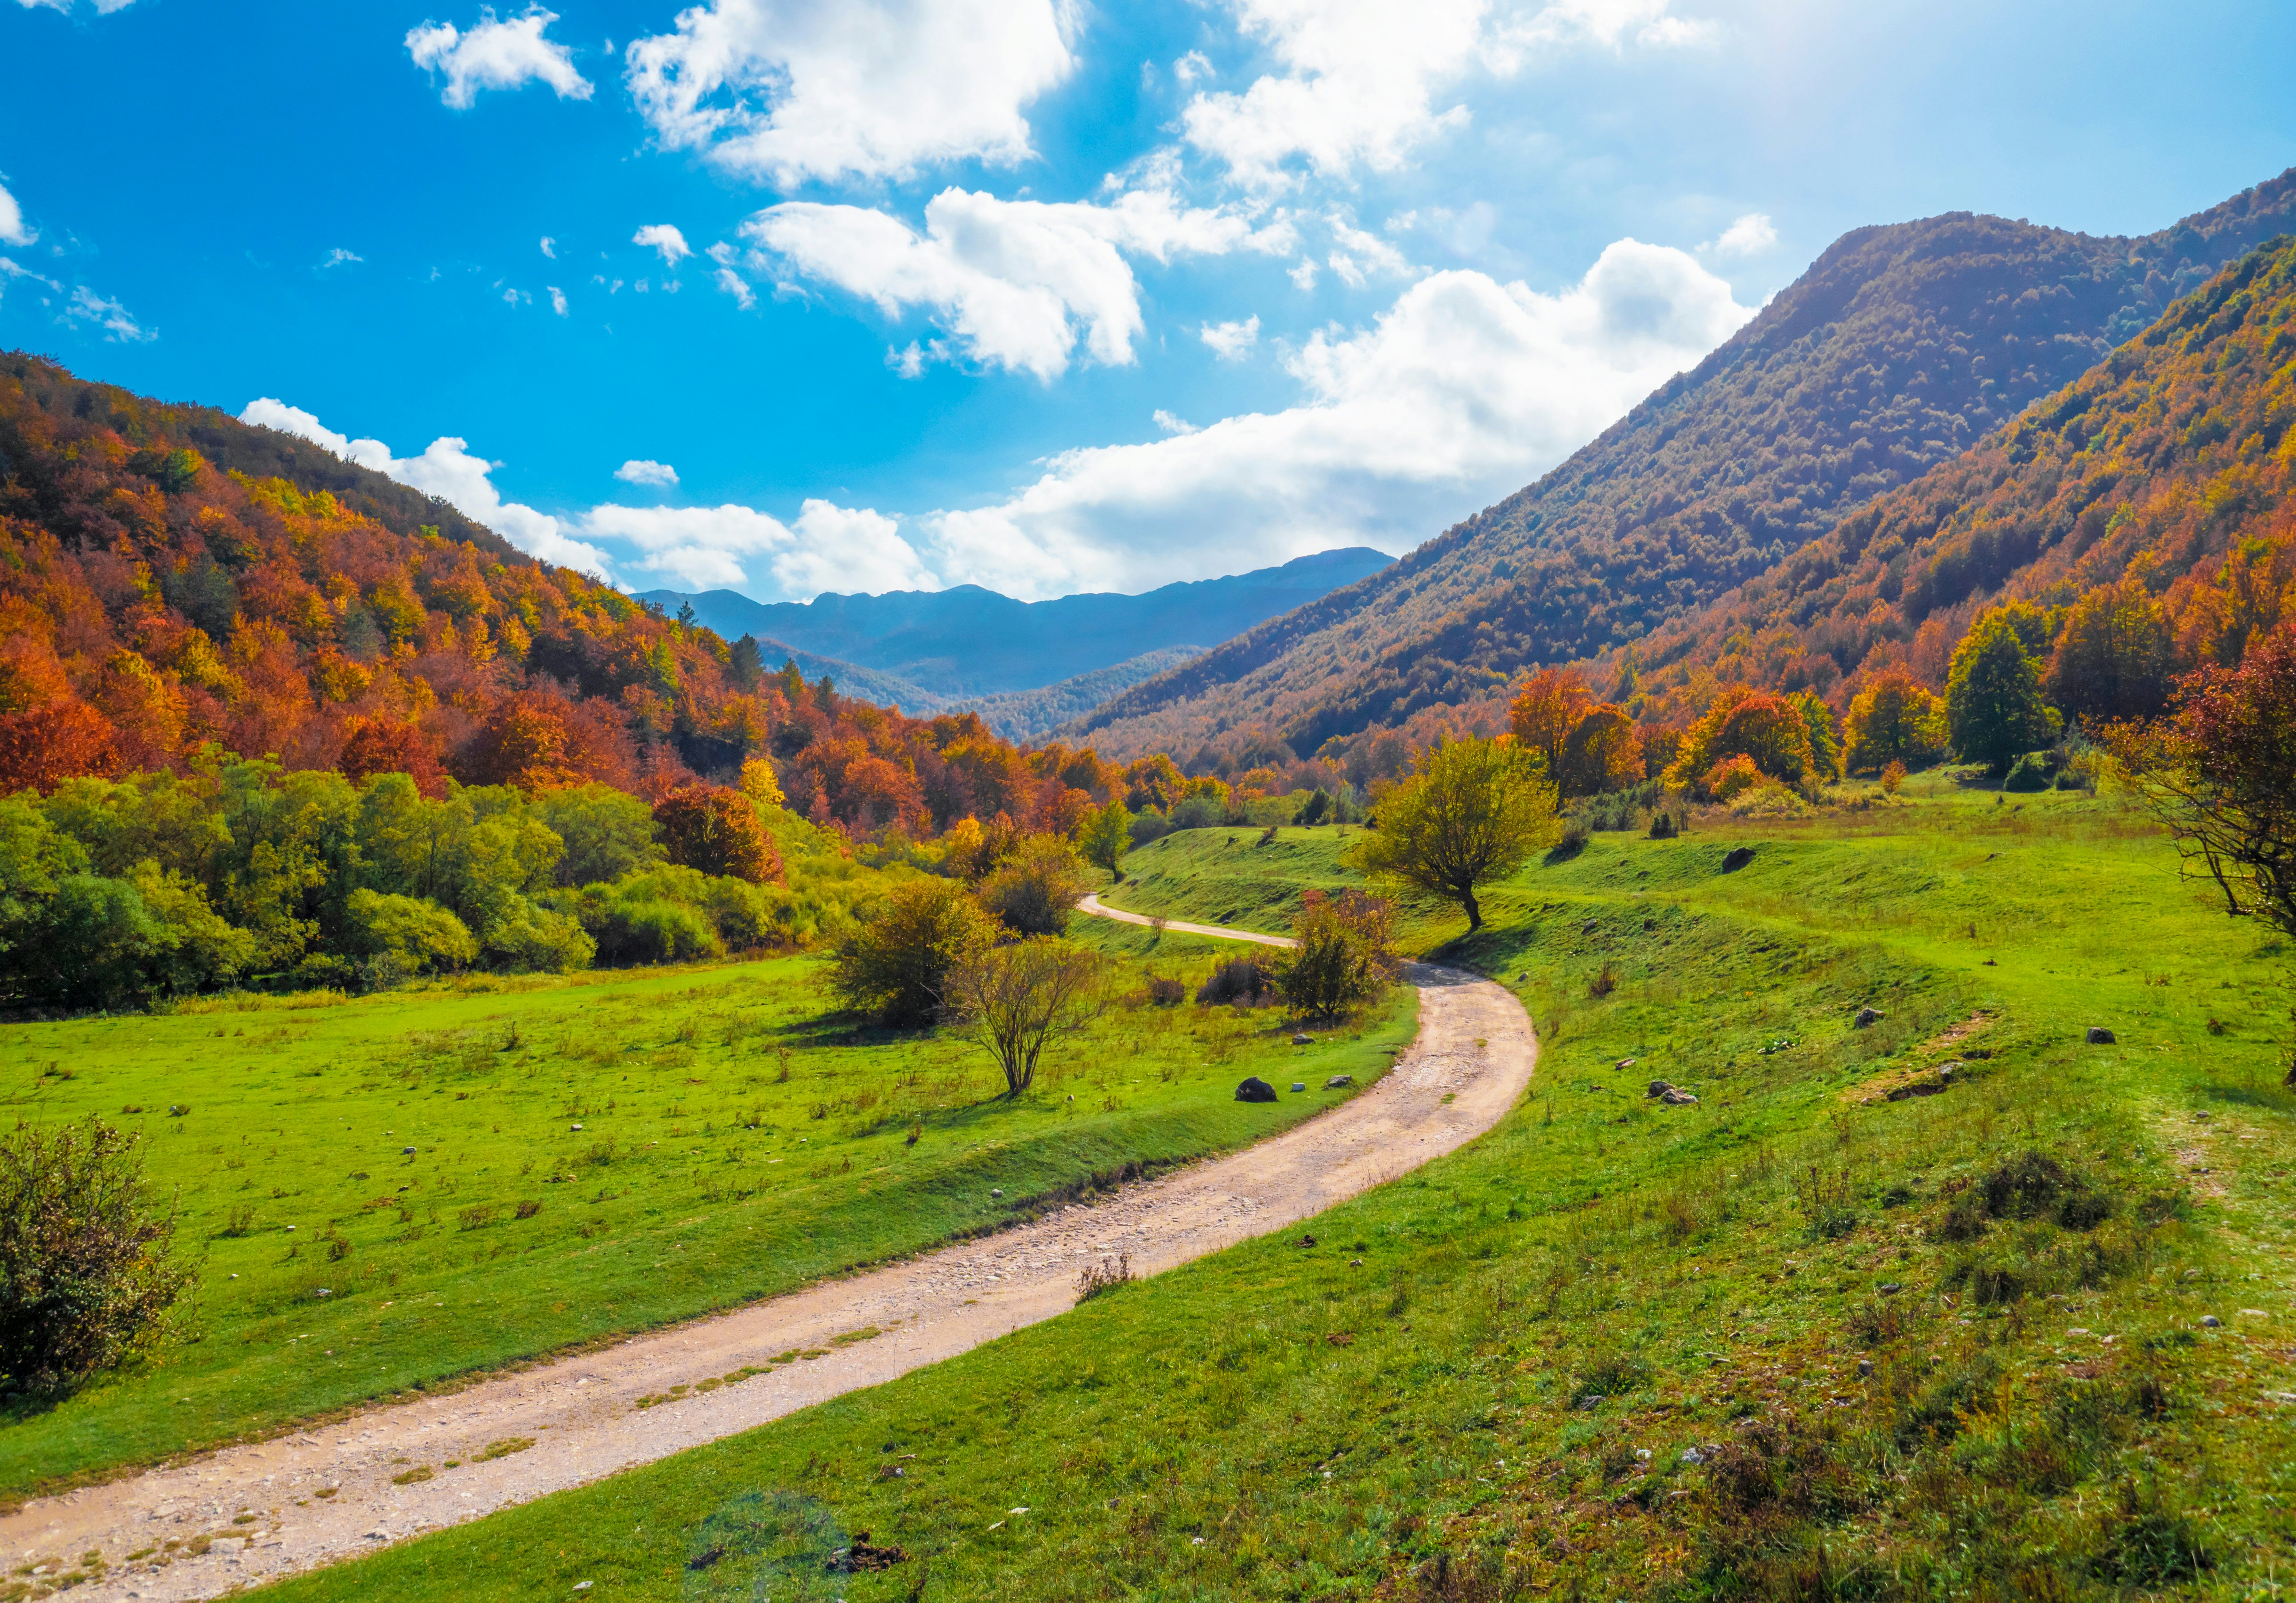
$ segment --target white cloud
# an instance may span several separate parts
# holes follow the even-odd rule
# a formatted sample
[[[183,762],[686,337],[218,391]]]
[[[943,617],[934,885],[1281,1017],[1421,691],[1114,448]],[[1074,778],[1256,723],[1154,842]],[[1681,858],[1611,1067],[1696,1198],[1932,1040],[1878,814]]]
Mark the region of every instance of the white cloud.
[[[742,226],[744,237],[796,269],[874,301],[888,317],[921,305],[939,315],[970,358],[1048,380],[1066,371],[1080,330],[1089,357],[1107,364],[1128,364],[1143,323],[1128,251],[1164,261],[1181,254],[1217,255],[1241,249],[1281,253],[1293,248],[1294,231],[1282,217],[1262,228],[1234,209],[1186,209],[1166,190],[1131,190],[1108,204],[1010,201],[952,187],[927,204],[923,233],[882,212],[849,206],[792,201],[762,211]]]
[[[38,237],[37,233],[25,222],[20,205],[4,185],[0,185],[0,243],[29,248]]]
[[[1071,74],[1067,0],[706,0],[678,13],[673,32],[636,39],[627,52],[628,88],[663,147],[698,150],[725,170],[789,186],[809,178],[903,176],[924,166],[969,159],[1012,164],[1032,153],[1023,108]]]
[[[714,274],[715,282],[722,291],[734,298],[740,309],[747,311],[755,306],[755,296],[750,285],[730,267],[719,266]]]
[[[1257,344],[1259,333],[1259,319],[1254,315],[1245,320],[1204,324],[1199,330],[1200,339],[1222,360],[1238,360]]]
[[[543,236],[539,242],[539,249],[546,258],[555,259],[555,241],[552,236]]]
[[[679,229],[671,225],[660,224],[641,226],[633,236],[632,243],[659,251],[666,266],[674,269],[681,260],[693,254]]]
[[[760,563],[783,595],[806,600],[822,592],[940,588],[939,581],[900,536],[896,520],[869,509],[843,509],[824,500],[808,499],[793,526],[750,508],[731,504],[709,509],[636,508],[611,504],[593,509],[585,520],[585,531],[595,536],[624,542],[638,549],[633,569],[660,575],[687,588],[750,585],[752,568]]]
[[[1715,241],[1701,249],[1724,258],[1750,257],[1769,249],[1777,243],[1777,234],[1771,217],[1760,213],[1750,213],[1740,217]]]
[[[1332,273],[1351,287],[1361,288],[1374,276],[1413,277],[1417,271],[1398,249],[1376,235],[1356,227],[1343,216],[1335,215],[1329,220],[1335,244],[1339,247],[1326,259]]]
[[[1309,291],[1313,290],[1317,280],[1319,266],[1313,258],[1303,258],[1289,270],[1287,274],[1297,288],[1303,291]]]
[[[354,252],[343,248],[332,249],[320,266],[322,270],[347,265],[363,263],[364,258]]]
[[[465,32],[448,23],[426,23],[409,31],[403,41],[415,66],[447,77],[441,102],[451,109],[469,109],[482,89],[514,89],[534,80],[548,84],[562,99],[589,100],[594,87],[574,68],[570,49],[543,37],[556,15],[537,4],[508,20],[498,20],[490,7],[481,9],[480,20]]]
[[[1152,415],[1152,420],[1160,431],[1168,436],[1180,436],[1199,432],[1198,427],[1164,409],[1156,409]]]
[[[554,286],[546,286],[554,313],[562,317],[568,316],[569,307],[567,298],[561,288]]]
[[[1200,79],[1207,79],[1217,76],[1217,72],[1209,59],[1201,52],[1191,50],[1174,61],[1172,70],[1176,80],[1184,87],[1192,86]]]
[[[25,9],[46,8],[67,13],[72,12],[76,0],[18,0]],[[126,9],[135,0],[94,0],[94,9],[100,14],[111,14]]]
[[[351,462],[438,495],[540,560],[620,582],[616,570],[661,576],[687,587],[727,585],[778,590],[791,599],[808,600],[824,589],[939,588],[940,581],[901,536],[897,521],[873,510],[840,508],[824,500],[808,499],[793,525],[740,504],[686,509],[603,504],[563,519],[502,498],[489,476],[498,465],[472,455],[462,438],[439,438],[419,456],[400,460],[381,440],[347,438],[308,412],[266,397],[246,405],[240,420],[305,438]],[[673,485],[676,476],[668,464],[633,459],[615,475],[629,482]],[[607,546],[626,547],[636,554],[612,558]]]
[[[104,298],[84,285],[76,287],[59,320],[70,327],[90,322],[102,329],[108,340],[127,343],[147,342],[158,339],[157,333],[142,326],[119,300]]]
[[[888,348],[885,358],[886,366],[902,379],[914,380],[922,378],[926,362],[926,354],[918,342],[913,339],[906,348]]]
[[[1192,147],[1225,163],[1240,182],[1260,190],[1280,189],[1297,180],[1296,167],[1325,177],[1342,176],[1359,166],[1382,171],[1397,169],[1423,143],[1469,120],[1464,105],[1440,106],[1454,85],[1476,70],[1512,74],[1527,56],[1588,43],[1617,49],[1624,37],[1653,48],[1699,43],[1712,36],[1710,27],[1669,16],[1669,0],[1563,0],[1535,9],[1506,5],[1503,0],[1426,0],[1403,6],[1388,0],[1230,0],[1240,32],[1264,44],[1283,70],[1260,77],[1242,92],[1199,93],[1182,111],[1182,135]]]
[[[1350,335],[1317,333],[1287,360],[1306,397],[1290,411],[1234,416],[1162,441],[1071,451],[1055,458],[1035,482],[994,506],[936,513],[922,523],[934,568],[948,583],[974,582],[1029,598],[1089,589],[1144,589],[1178,575],[1228,573],[1354,541],[1403,551],[1464,512],[1522,486],[1739,328],[1751,314],[1688,253],[1622,240],[1609,247],[1580,282],[1551,295],[1466,271],[1440,272],[1410,286],[1374,326]]]

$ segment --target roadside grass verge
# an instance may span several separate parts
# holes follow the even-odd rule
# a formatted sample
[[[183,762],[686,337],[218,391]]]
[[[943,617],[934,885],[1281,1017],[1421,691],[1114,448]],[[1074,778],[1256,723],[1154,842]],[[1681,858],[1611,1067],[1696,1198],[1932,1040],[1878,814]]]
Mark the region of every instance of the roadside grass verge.
[[[488,978],[367,997],[226,998],[160,1013],[0,1026],[0,1074],[8,1115],[42,1125],[94,1116],[144,1133],[156,1193],[176,1198],[178,1243],[201,1274],[192,1341],[53,1405],[20,1401],[0,1412],[0,1494],[12,1498],[754,1300],[827,1276],[1028,1219],[1046,1205],[1261,1138],[1353,1093],[1318,1091],[1265,1106],[1234,1102],[1233,1085],[1246,1074],[1347,1073],[1369,1084],[1414,1029],[1411,994],[1309,1050],[1290,1047],[1274,1014],[1146,1004],[1149,975],[1201,979],[1224,944],[1078,919],[1073,934],[1115,959],[1123,998],[1082,1037],[1054,1044],[1031,1094],[1008,1102],[991,1059],[956,1032],[887,1033],[834,1012],[815,958],[521,982]]]
[[[640,1598],[1570,1598],[2260,1597],[2296,1555],[2296,1378],[2287,1157],[2296,1101],[2282,1086],[2284,954],[2177,882],[2171,852],[2112,802],[2056,797],[2019,813],[1931,781],[1907,806],[1649,842],[1611,834],[1495,894],[1491,927],[1439,953],[1513,982],[1540,1026],[1543,1056],[1529,1096],[1490,1136],[1286,1234],[1214,1255],[940,1365],[653,1466],[275,1588],[281,1598],[556,1598],[577,1584]],[[1292,866],[1234,886],[1142,879],[1125,904],[1185,917],[1277,908],[1283,881],[1333,883],[1328,846],[1304,841]],[[873,1574],[829,1568],[860,1531],[909,1557]],[[1890,1102],[1879,1092],[1951,1065],[1948,1089]],[[1411,928],[1430,946],[1459,929],[1428,911]],[[1210,830],[1173,855],[1241,854]],[[1700,1098],[1669,1107],[1644,1094],[1657,1078]],[[1754,862],[1726,875],[1724,852],[1743,844]]]

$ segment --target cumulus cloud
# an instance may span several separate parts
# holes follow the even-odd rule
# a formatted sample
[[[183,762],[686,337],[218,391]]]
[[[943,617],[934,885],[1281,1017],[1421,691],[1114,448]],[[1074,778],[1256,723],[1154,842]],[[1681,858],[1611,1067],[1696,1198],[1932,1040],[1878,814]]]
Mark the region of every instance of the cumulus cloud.
[[[18,0],[25,9],[45,8],[67,13],[73,10],[77,0]],[[111,14],[126,9],[135,0],[94,0],[94,9],[100,14]]]
[[[549,236],[543,236],[539,241],[539,249],[546,258],[555,259],[555,240]]]
[[[1324,177],[1343,176],[1358,167],[1393,171],[1422,143],[1469,120],[1463,104],[1444,105],[1453,86],[1474,70],[1511,74],[1530,55],[1586,43],[1618,48],[1625,38],[1653,48],[1702,42],[1711,29],[1668,15],[1670,0],[1567,0],[1536,7],[1509,7],[1498,0],[1427,0],[1405,7],[1382,0],[1230,0],[1240,32],[1265,45],[1283,70],[1261,76],[1242,92],[1199,92],[1182,111],[1182,137],[1196,150],[1225,163],[1239,182],[1268,191],[1295,183],[1299,168]]]
[[[464,32],[450,23],[424,23],[406,34],[404,43],[414,64],[446,79],[441,102],[453,109],[469,109],[483,89],[514,89],[537,80],[549,85],[562,99],[588,100],[594,88],[574,67],[570,48],[544,37],[556,14],[533,4],[524,13],[499,20],[491,8],[481,8],[480,21]]]
[[[1076,450],[1054,458],[1037,480],[996,505],[935,513],[921,526],[935,568],[950,583],[971,581],[1031,598],[1087,589],[1144,589],[1178,574],[1232,572],[1356,541],[1400,552],[1458,516],[1529,481],[1741,326],[1752,314],[1688,253],[1624,240],[1611,245],[1579,282],[1551,295],[1464,270],[1435,274],[1407,288],[1374,326],[1351,334],[1318,333],[1287,358],[1304,400],[1287,411],[1235,416],[1160,441]]]
[[[38,235],[25,221],[20,205],[4,185],[0,185],[0,242],[20,247],[28,247],[37,241]]]
[[[631,568],[663,577],[686,588],[740,586],[755,583],[752,572],[761,565],[781,593],[806,600],[823,592],[939,588],[939,582],[900,535],[896,520],[870,509],[845,509],[821,499],[808,499],[793,526],[737,503],[710,508],[638,508],[611,504],[593,509],[585,519],[585,532],[631,544],[639,552]]]
[[[715,271],[714,278],[719,289],[734,299],[741,310],[748,311],[755,306],[755,295],[748,282],[730,267],[720,266]]]
[[[1185,209],[1167,190],[1135,190],[1109,203],[1013,201],[952,187],[928,202],[922,233],[882,212],[852,206],[791,201],[759,213],[742,225],[744,238],[795,270],[872,300],[890,317],[913,307],[928,307],[944,322],[965,356],[1048,380],[1066,371],[1079,335],[1091,359],[1117,366],[1133,361],[1132,341],[1144,331],[1136,286],[1126,251],[1163,261],[1181,254],[1220,255],[1238,249],[1286,253],[1296,243],[1293,229],[1283,218],[1262,227],[1237,209]]]
[[[558,286],[546,286],[554,313],[562,317],[568,315],[569,307],[567,298]]]
[[[641,226],[633,236],[632,243],[659,251],[666,266],[675,268],[679,261],[693,254],[679,229],[671,225],[660,224]]]
[[[940,582],[901,535],[896,520],[869,509],[846,509],[818,498],[805,501],[793,525],[740,504],[687,509],[603,504],[563,519],[502,498],[489,476],[498,466],[472,454],[463,438],[444,436],[416,457],[399,459],[381,440],[348,438],[301,408],[266,397],[249,403],[240,420],[302,437],[348,460],[443,498],[538,559],[620,583],[623,574],[650,574],[690,587],[738,585],[806,601],[824,589],[939,588]],[[674,485],[677,477],[668,464],[633,459],[615,477],[649,486]]]
[[[905,176],[928,165],[969,159],[1012,164],[1030,155],[1030,131],[1022,110],[1073,71],[1063,0],[705,0],[678,13],[672,32],[636,39],[626,54],[628,88],[663,148],[696,150],[726,171],[788,186],[807,179]]]
[[[1156,409],[1152,415],[1152,420],[1161,432],[1170,436],[1186,435],[1199,432],[1198,427],[1166,409]]]
[[[362,263],[365,258],[345,248],[334,248],[321,264],[321,271],[342,266]]]
[[[1254,315],[1245,320],[1204,324],[1199,329],[1200,339],[1222,360],[1237,360],[1250,350],[1258,342],[1260,324],[1258,315]],[[1160,421],[1165,414],[1159,413]]]
[[[1702,249],[1723,258],[1742,258],[1759,254],[1774,247],[1777,241],[1777,234],[1772,219],[1765,214],[1749,213],[1739,217],[1715,241]]]

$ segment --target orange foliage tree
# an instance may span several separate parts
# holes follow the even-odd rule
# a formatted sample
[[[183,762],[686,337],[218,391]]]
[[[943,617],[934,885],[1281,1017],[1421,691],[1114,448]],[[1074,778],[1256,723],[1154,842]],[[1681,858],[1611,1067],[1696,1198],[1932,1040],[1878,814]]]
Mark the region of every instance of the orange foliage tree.
[[[1555,775],[1562,797],[1576,797],[1628,789],[1642,782],[1645,775],[1644,750],[1636,726],[1622,709],[1608,703],[1593,706],[1572,728],[1564,741]]]
[[[741,792],[727,787],[697,782],[679,787],[655,806],[653,817],[664,848],[672,863],[713,875],[728,875],[755,883],[782,883],[784,871],[774,840],[760,823],[752,803]]]
[[[1551,776],[1559,773],[1565,742],[1593,699],[1581,675],[1575,668],[1554,669],[1543,669],[1527,679],[1509,706],[1509,722],[1516,746],[1542,757]]]

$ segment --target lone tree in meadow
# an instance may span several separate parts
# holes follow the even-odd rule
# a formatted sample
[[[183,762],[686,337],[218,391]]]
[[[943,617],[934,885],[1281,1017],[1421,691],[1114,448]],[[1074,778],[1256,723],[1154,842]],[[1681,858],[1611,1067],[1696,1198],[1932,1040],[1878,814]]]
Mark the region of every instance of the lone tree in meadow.
[[[1131,846],[1132,815],[1120,794],[1105,806],[1086,814],[1076,833],[1078,848],[1086,861],[1110,872],[1119,880],[1122,879],[1121,861]]]
[[[1467,915],[1471,933],[1482,924],[1476,888],[1516,872],[1529,857],[1558,838],[1557,793],[1539,757],[1506,741],[1466,736],[1428,747],[1418,755],[1412,774],[1375,792],[1375,829],[1361,837],[1346,860],[1374,879],[1408,886],[1457,902]]]
[[[2053,743],[2061,731],[2061,720],[2043,698],[2041,666],[2029,640],[2035,609],[2014,604],[1983,613],[1955,651],[1950,666],[1947,699],[1949,738],[1964,759],[1984,762],[1994,773],[2004,773],[2019,755]]]
[[[831,972],[831,986],[848,1006],[877,1012],[886,1023],[903,1028],[928,1025],[942,1007],[950,971],[994,939],[994,924],[964,884],[930,877],[898,884],[838,947]]]
[[[1105,967],[1096,953],[1051,937],[1033,937],[1005,945],[979,947],[947,971],[944,1004],[996,1059],[1013,1098],[1020,1097],[1031,1085],[1045,1046],[1054,1036],[1082,1030],[1105,1009],[1107,995]]]

